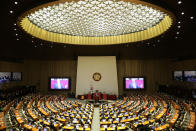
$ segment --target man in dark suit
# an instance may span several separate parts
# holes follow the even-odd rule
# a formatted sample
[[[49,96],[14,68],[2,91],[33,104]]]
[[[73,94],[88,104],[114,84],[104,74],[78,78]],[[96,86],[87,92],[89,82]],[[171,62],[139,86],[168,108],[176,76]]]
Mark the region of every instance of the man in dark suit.
[[[96,90],[96,92],[94,94],[94,98],[96,103],[100,102],[99,101],[100,94],[98,90]]]
[[[54,89],[64,89],[65,87],[64,88],[60,81],[61,80],[57,79],[57,83],[54,84]]]
[[[131,79],[132,82],[129,84],[129,88],[134,89],[135,89],[139,88],[136,82],[136,79]]]

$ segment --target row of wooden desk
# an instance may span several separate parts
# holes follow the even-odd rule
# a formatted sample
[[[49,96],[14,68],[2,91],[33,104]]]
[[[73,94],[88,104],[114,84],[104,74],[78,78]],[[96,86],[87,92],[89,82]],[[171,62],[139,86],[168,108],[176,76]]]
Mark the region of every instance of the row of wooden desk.
[[[3,109],[3,112],[0,112],[0,130],[6,129],[6,125],[4,115],[10,108],[14,103],[16,101],[12,101],[6,105]]]
[[[6,126],[4,116],[4,112],[0,112],[0,130],[2,130],[6,128]]]
[[[19,124],[23,126],[24,122],[23,118],[22,118],[20,113],[19,110],[16,110],[14,111],[16,119],[17,120]]]
[[[38,116],[34,114],[32,110],[31,109],[27,109],[28,112],[31,117],[36,121],[38,120]]]
[[[187,111],[189,112],[190,118],[188,125],[188,130],[193,130],[195,126],[196,122],[195,116],[196,118],[195,114],[196,116],[195,111],[194,113],[191,109],[191,105],[184,102],[183,103],[183,104]]]
[[[56,103],[56,99],[52,99],[52,97],[50,97],[46,100],[44,102],[45,97],[42,97],[38,102],[37,107],[40,112],[46,116],[48,116],[50,115],[47,111],[43,109],[42,104],[45,104],[48,109],[56,114],[59,113],[59,109],[63,111],[68,110],[59,105],[57,101]],[[27,124],[21,116],[20,112],[19,112],[21,108],[23,103],[24,103],[25,99],[24,100],[19,102],[14,111],[18,123],[27,129],[35,131],[39,130],[37,128]],[[117,107],[124,109],[132,110],[137,108],[141,103],[140,99],[135,98],[137,99],[137,102],[133,105],[132,106],[133,101],[131,101],[127,102],[127,105],[123,105],[125,104],[125,101],[120,102],[115,105]],[[173,101],[171,101],[172,105],[175,109],[175,112],[170,121],[170,124],[174,124],[178,118],[179,114],[179,111],[180,107]],[[101,121],[100,124],[103,125],[115,124],[128,122],[133,121],[138,119],[137,117],[133,118],[125,119],[121,120],[117,122],[118,121],[109,122],[111,121]],[[35,99],[32,99],[27,106],[27,110],[29,114],[35,121],[39,120],[38,116],[35,115],[32,110],[32,105]],[[163,106],[163,110],[155,117],[157,121],[159,119],[166,113],[167,109],[167,105],[165,101],[160,97],[158,99],[160,100]],[[191,130],[195,129],[194,128],[195,122],[195,112],[191,112],[187,105],[186,109],[189,109],[190,113],[190,120],[188,129]],[[153,104],[153,107],[148,110],[148,112],[153,112],[156,108],[158,106],[156,101],[155,101],[153,97],[150,98]],[[158,127],[154,129],[157,130],[162,130],[167,128],[171,126],[169,124],[165,124]],[[143,96],[144,106],[142,103],[143,108],[147,107],[148,103],[147,99],[144,97]],[[146,125],[156,120],[147,120],[142,123],[144,125]],[[42,123],[46,125],[50,126],[51,123],[47,121],[43,120],[41,120]],[[63,129],[73,129],[76,127],[72,126],[64,126]],[[126,126],[120,127],[122,126],[117,126],[117,129],[125,129],[127,128]],[[51,104],[50,106],[51,100],[58,109],[53,108]],[[66,122],[66,120],[61,118],[58,118],[58,121],[62,122]],[[72,104],[70,108],[73,108],[79,106],[76,104]],[[114,130],[114,128],[112,127],[108,127],[107,130]],[[63,101],[61,102],[65,107],[65,105],[69,105]],[[0,128],[1,130],[1,113],[0,115]],[[84,130],[84,129],[84,127],[79,127],[79,130]],[[54,127],[58,128],[59,124],[55,124]],[[2,118],[4,118],[4,113],[3,116]],[[128,106],[132,105],[131,107]],[[134,125],[137,126],[137,124]],[[85,130],[89,130],[87,129],[85,129]],[[103,129],[102,127],[101,130]]]
[[[163,108],[163,109],[156,117],[155,116],[156,120],[158,120],[166,113],[167,109],[168,108]]]
[[[195,116],[196,115],[194,111],[193,113],[191,110],[190,115],[190,119],[188,127],[189,130],[194,130],[195,124],[195,119],[196,121]]]
[[[38,96],[34,98],[28,103],[27,108],[28,113],[36,122],[38,120],[38,116],[34,114],[31,108],[32,108],[32,105],[34,101],[38,98]]]
[[[52,98],[51,96],[50,98],[48,98],[47,102],[46,100],[46,105],[48,109],[50,109],[53,113],[57,114],[58,112],[58,111],[52,108],[49,103],[50,103],[50,102]]]
[[[139,105],[140,105],[140,100],[138,99],[137,103],[133,106],[128,109],[128,111],[130,111],[135,108]]]
[[[45,98],[46,97],[42,97],[38,102],[37,107],[39,111],[47,117],[51,114],[47,113],[48,112],[44,110],[41,106],[42,103]]]
[[[20,110],[23,104],[24,100],[23,100],[19,102],[16,107],[14,111],[17,122],[22,126],[24,125],[24,121],[22,117],[21,118]]]
[[[150,97],[150,101],[151,100],[153,104],[152,108],[150,108],[148,112],[145,113],[145,117],[146,116],[150,113],[154,112],[157,106],[157,102],[155,101],[153,97]]]
[[[3,108],[3,112],[6,113],[14,103],[16,101],[11,101],[10,103]]]
[[[111,121],[107,120],[109,121],[104,120],[106,121],[102,121],[101,120],[100,125],[106,125],[117,124],[129,122],[134,121],[139,119],[139,117],[128,117],[126,118],[118,121],[116,120]],[[117,103],[115,104],[113,104],[113,106],[120,107],[120,105],[123,110],[124,108],[122,107],[128,107],[129,112],[130,111],[139,106],[141,102],[140,99],[136,98],[137,100],[137,102],[133,105],[130,107],[122,104],[125,104],[125,100],[121,102],[117,101]],[[167,105],[165,101],[160,98],[159,98],[163,106],[163,110],[155,117],[157,121],[159,119],[166,113],[167,109]],[[153,97],[150,98],[153,104],[153,107],[152,108],[147,111],[149,112],[153,112],[156,108],[158,106],[156,101],[155,101]],[[165,129],[169,127],[169,124],[163,124],[165,125],[161,125],[161,126],[156,128],[155,130],[161,130]],[[139,124],[145,125],[155,122],[155,119],[151,119],[153,120],[147,120]],[[144,104],[142,108],[146,109],[146,108],[148,104],[148,102],[146,98],[142,97],[142,98],[144,102]],[[107,130],[114,130],[114,127],[107,127]],[[136,128],[138,124],[133,124],[135,128]],[[103,130],[105,130],[105,128],[100,128]],[[123,118],[119,116],[118,116],[118,118]],[[126,128],[126,126],[122,127],[125,128]],[[145,117],[145,116],[146,115],[142,116]],[[127,103],[129,103],[128,101]],[[131,105],[130,103],[129,105]],[[140,117],[142,117],[141,115]],[[121,106],[122,105],[124,106]],[[132,114],[133,116],[133,113]]]
[[[177,120],[179,116],[179,111],[180,107],[177,103],[176,105],[176,101],[175,103],[172,99],[170,102],[174,108],[175,110],[175,112],[171,119],[169,123],[170,123],[170,127],[172,127],[175,123]]]

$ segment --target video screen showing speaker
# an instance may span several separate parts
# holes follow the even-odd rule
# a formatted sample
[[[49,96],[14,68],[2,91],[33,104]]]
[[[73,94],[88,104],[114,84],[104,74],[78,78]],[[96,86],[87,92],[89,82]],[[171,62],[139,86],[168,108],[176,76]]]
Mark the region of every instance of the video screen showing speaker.
[[[22,72],[12,72],[12,81],[21,81],[22,79]]]
[[[183,81],[183,71],[174,71],[173,74],[173,79],[179,81]]]
[[[137,89],[145,89],[145,78],[143,77],[126,77],[125,79],[124,77],[125,88],[126,90]]]
[[[0,83],[2,83],[9,82],[11,79],[11,72],[0,72]]]
[[[69,90],[71,88],[70,85],[70,78],[65,77],[67,78],[62,78],[52,77],[54,78],[50,78],[50,90]]]
[[[184,71],[184,77],[185,81],[192,82],[196,82],[196,71]]]

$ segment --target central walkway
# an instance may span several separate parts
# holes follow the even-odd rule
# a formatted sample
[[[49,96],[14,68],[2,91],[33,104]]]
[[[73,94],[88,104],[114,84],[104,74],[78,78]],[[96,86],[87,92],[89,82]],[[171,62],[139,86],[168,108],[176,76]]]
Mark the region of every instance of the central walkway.
[[[92,126],[91,131],[100,131],[100,125],[99,112],[99,107],[95,107],[94,110],[93,118],[92,122]]]

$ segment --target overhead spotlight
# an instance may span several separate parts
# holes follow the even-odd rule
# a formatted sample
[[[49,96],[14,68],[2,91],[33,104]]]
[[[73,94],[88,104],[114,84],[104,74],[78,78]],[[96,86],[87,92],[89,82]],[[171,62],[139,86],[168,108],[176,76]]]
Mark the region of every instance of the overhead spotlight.
[[[184,15],[184,12],[182,12],[181,15]]]
[[[178,4],[181,4],[182,2],[183,1],[178,1]]]
[[[16,26],[16,23],[13,24]]]
[[[17,0],[16,2],[15,0],[14,4],[18,4]]]
[[[34,42],[33,40],[32,43]]]
[[[177,35],[175,38],[176,39],[178,39]]]
[[[13,30],[18,30],[16,28]]]
[[[190,16],[190,19],[194,19],[193,15],[191,18]]]
[[[18,41],[20,39],[17,38],[16,40]]]
[[[18,36],[18,34],[15,35]]]
[[[35,45],[34,47],[36,48],[38,46]]]
[[[178,23],[179,24],[181,24],[180,20]]]
[[[177,35],[181,33],[180,32],[176,32]]]
[[[13,12],[11,9],[10,13],[12,14]]]
[[[181,28],[181,26],[178,26],[176,27]]]

